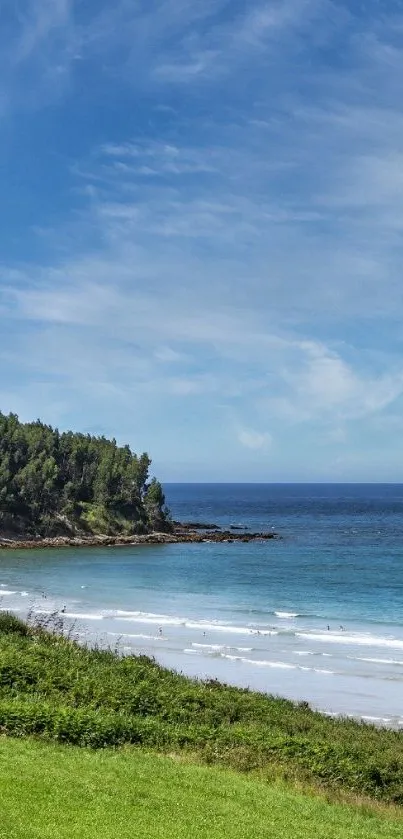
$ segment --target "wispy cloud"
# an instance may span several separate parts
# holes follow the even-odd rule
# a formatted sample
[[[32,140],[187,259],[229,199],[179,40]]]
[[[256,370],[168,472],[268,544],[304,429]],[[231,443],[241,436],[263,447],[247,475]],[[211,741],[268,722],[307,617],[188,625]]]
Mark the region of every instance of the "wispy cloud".
[[[3,112],[10,112],[25,106],[39,107],[65,90],[71,64],[77,56],[79,45],[79,36],[74,24],[74,0],[23,0],[19,3],[5,1],[0,11],[0,36],[1,52],[0,63]]]
[[[327,0],[256,0],[251,4],[226,0],[209,0],[203,4],[195,0],[156,0],[133,5],[122,0],[112,8],[104,3],[85,30],[86,51],[91,55],[107,53],[114,66],[118,62],[122,71],[133,84],[172,84],[187,85],[200,81],[229,75],[237,68],[244,68],[251,54],[258,52],[263,60],[267,50],[281,51],[280,41],[295,42],[295,36],[307,31],[315,18],[325,20],[332,6]]]
[[[61,33],[64,33],[71,28],[73,4],[72,0],[38,0],[34,3],[28,2],[16,5],[15,23],[19,25],[16,33],[13,47],[9,54],[10,62],[16,66],[20,65],[31,58],[33,54],[46,49],[52,41],[57,41]]]
[[[99,151],[112,161],[109,167],[106,163],[103,170],[106,176],[115,174],[122,175],[127,179],[139,176],[160,176],[202,174],[218,172],[213,163],[216,153],[215,149],[182,148],[173,144],[152,141],[140,143],[127,143],[122,145],[112,144],[106,144]]]
[[[270,434],[267,432],[262,433],[249,428],[241,428],[238,429],[237,436],[242,446],[252,450],[259,450],[267,448],[271,445],[272,440]]]
[[[2,76],[7,79],[8,108],[43,105],[52,97],[65,93],[71,80],[71,92],[75,78],[78,82],[93,78],[94,66],[107,79],[118,79],[136,89],[147,89],[169,85],[190,86],[195,83],[226,79],[240,72],[253,76],[249,69],[251,59],[255,68],[258,61],[274,68],[279,58],[284,61],[286,49],[292,50],[300,38],[310,34],[310,27],[315,23],[328,26],[327,20],[334,19],[334,7],[329,0],[255,0],[252,4],[227,0],[156,0],[134,3],[122,0],[112,5],[105,0],[96,3],[82,4],[74,0],[23,0],[19,5],[7,1],[2,11]]]
[[[290,0],[241,2],[181,0],[91,5],[44,1],[13,7],[2,65],[10,77],[9,108],[17,109],[30,102],[39,107],[58,95],[58,120],[66,94],[65,133],[53,149],[59,162],[50,170],[47,149],[37,161],[35,224],[9,231],[23,246],[17,258],[5,258],[0,270],[1,312],[7,325],[0,346],[7,370],[2,387],[3,401],[26,414],[43,412],[65,424],[80,424],[84,416],[98,417],[112,432],[147,436],[161,458],[168,439],[173,461],[180,451],[207,450],[229,464],[235,451],[246,464],[267,451],[279,478],[282,464],[299,452],[296,428],[307,450],[315,437],[321,444],[311,457],[335,462],[335,448],[352,446],[356,429],[385,446],[382,422],[401,416],[403,395],[401,258],[403,122],[397,77],[403,66],[403,52],[398,36],[403,20],[395,3],[392,16],[381,14],[375,1],[356,8],[323,0]],[[47,121],[39,131],[36,136],[51,137]]]

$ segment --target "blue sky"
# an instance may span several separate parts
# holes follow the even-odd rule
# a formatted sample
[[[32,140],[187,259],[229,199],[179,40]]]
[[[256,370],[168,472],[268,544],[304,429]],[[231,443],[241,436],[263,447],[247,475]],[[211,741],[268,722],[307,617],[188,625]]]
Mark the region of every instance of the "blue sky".
[[[163,480],[326,481],[403,481],[403,271],[403,3],[398,0],[166,0],[3,0],[0,11],[0,318],[0,407],[27,420],[39,417],[60,427],[107,434],[151,454],[155,471]]]

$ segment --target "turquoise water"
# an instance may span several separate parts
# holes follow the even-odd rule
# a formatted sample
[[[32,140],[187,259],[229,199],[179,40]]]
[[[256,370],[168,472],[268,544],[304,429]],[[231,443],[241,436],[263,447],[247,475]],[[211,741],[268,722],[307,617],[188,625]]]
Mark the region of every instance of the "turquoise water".
[[[166,492],[169,505],[176,519],[206,521],[258,530],[274,529],[282,538],[270,542],[147,546],[127,548],[44,550],[25,552],[0,552],[0,607],[14,609],[23,615],[29,607],[38,612],[65,607],[68,620],[75,621],[82,637],[119,647],[125,652],[134,651],[155,655],[160,662],[192,675],[220,678],[229,682],[304,700],[329,713],[344,713],[403,727],[403,486],[379,485],[167,485]]]

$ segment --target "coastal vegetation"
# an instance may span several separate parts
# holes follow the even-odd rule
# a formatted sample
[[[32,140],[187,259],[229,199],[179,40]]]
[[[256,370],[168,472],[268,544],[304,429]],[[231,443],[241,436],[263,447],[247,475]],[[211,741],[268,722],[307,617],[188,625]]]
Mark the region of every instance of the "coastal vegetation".
[[[117,534],[128,535],[170,528],[162,487],[156,479],[149,480],[150,458],[146,453],[139,455],[133,453],[128,445],[118,446],[116,440],[68,431],[63,433],[40,421],[21,423],[15,414],[4,415],[0,411],[0,532],[5,533],[48,536],[79,534]]]
[[[121,656],[118,650],[92,649],[76,642],[72,628],[67,629],[61,616],[44,616],[28,624],[3,611],[0,615],[0,731],[13,737],[32,736],[50,741],[95,749],[133,745],[243,773],[257,773],[265,781],[279,780],[309,785],[332,794],[355,795],[398,806],[403,805],[403,733],[359,723],[351,719],[334,719],[311,710],[308,705],[228,686],[215,681],[195,681],[165,669],[145,656]]]

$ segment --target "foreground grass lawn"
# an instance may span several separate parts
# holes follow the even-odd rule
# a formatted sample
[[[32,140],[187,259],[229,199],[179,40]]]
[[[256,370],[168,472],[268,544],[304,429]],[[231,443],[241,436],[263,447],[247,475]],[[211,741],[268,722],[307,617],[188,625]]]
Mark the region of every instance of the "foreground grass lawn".
[[[0,839],[111,839],[225,839],[376,839],[402,839],[403,819],[366,812],[350,806],[326,803],[323,799],[299,793],[224,769],[185,764],[171,757],[158,755],[134,748],[95,751],[25,739],[20,740],[2,737],[0,741]]]

